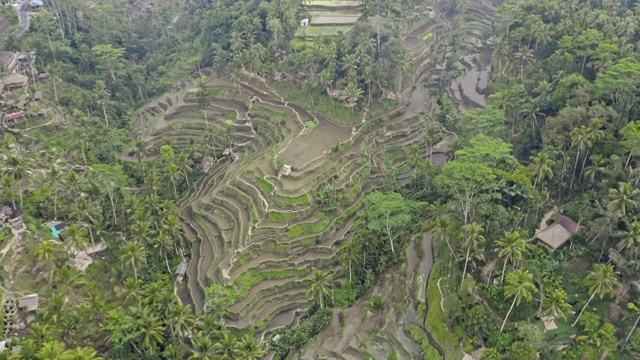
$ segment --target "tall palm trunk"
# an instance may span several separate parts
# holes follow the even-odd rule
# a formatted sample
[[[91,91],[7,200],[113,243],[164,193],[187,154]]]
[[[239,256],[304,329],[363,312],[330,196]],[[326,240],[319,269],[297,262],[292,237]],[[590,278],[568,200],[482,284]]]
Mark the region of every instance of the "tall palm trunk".
[[[501,280],[501,283],[505,282],[504,281],[505,273],[507,262],[508,259],[506,257],[503,265]]]
[[[578,151],[576,155],[575,163],[574,164],[574,168],[571,179],[569,191],[571,192],[574,181],[575,175],[577,168],[578,161],[579,159],[580,151]]]
[[[106,126],[109,127],[109,124],[107,114],[106,108],[104,103],[102,103],[103,112],[105,120]]]
[[[589,299],[585,305],[580,312],[578,316],[574,322],[571,326],[572,327],[574,327],[577,323],[583,313],[592,300],[595,296],[597,292],[594,292]]]
[[[628,342],[629,339],[632,335],[636,328],[638,323],[640,320],[640,316],[638,316],[632,328],[629,333],[625,339],[624,343]]]
[[[54,220],[57,220],[57,189],[54,189]]]
[[[590,151],[588,150],[585,155],[583,160],[580,174],[578,181],[582,181],[583,174],[587,159],[588,159]]]
[[[454,259],[456,258],[455,253],[453,250],[448,238],[448,236],[444,236],[444,238],[447,244],[450,251],[451,252]]]
[[[466,274],[468,262],[471,247],[469,246],[466,253],[465,262],[463,273],[461,281],[460,289],[462,289],[464,281]]]
[[[508,318],[511,312],[515,305],[517,298],[517,296],[514,296],[514,299],[510,308],[507,314],[506,315],[501,327],[500,330],[502,332],[504,328]]]

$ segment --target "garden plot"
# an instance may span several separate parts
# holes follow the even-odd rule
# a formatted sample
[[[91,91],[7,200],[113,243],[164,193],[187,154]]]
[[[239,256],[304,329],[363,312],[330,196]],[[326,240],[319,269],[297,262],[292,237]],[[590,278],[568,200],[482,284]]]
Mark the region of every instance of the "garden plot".
[[[358,1],[324,0],[313,0],[306,3],[309,10],[310,20],[310,26],[304,27],[300,27],[296,33],[296,36],[301,37],[311,38],[319,36],[331,36],[336,35],[340,32],[347,33],[361,16],[362,2]]]
[[[291,145],[281,156],[286,165],[291,165],[294,169],[303,167],[318,158],[331,152],[331,150],[336,144],[348,140],[351,136],[352,129],[347,127],[338,126],[326,120],[319,120],[319,124],[308,134],[303,135],[295,140]]]
[[[362,14],[359,12],[332,12],[324,11],[320,12],[312,11],[310,13],[311,20],[310,22],[311,26],[316,25],[346,24],[353,24],[359,19]]]

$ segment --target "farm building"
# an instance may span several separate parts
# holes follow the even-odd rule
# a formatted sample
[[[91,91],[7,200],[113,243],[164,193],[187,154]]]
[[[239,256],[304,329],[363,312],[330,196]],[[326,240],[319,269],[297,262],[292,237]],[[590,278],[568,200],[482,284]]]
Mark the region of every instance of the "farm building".
[[[201,164],[202,171],[207,174],[210,170],[214,162],[213,158],[207,156],[202,159]]]
[[[18,310],[24,312],[28,312],[37,311],[39,308],[39,298],[38,294],[32,294],[23,297],[19,299],[18,304]]]
[[[292,167],[289,165],[285,165],[279,170],[278,177],[285,176],[287,176],[291,174],[292,170]]]
[[[5,215],[7,219],[11,219],[20,217],[22,214],[22,209],[18,206],[13,204],[9,204],[9,205],[0,206],[0,214],[4,214]]]
[[[0,51],[0,65],[4,65],[9,73],[13,72],[17,65],[17,60],[18,60],[16,55],[14,52],[4,51]]]
[[[543,223],[536,232],[535,236],[541,245],[553,252],[569,240],[574,233],[580,231],[581,227],[571,219],[556,212],[555,217],[555,221],[549,226]]]
[[[42,92],[40,91],[36,91],[33,96],[32,100],[35,101],[40,101],[42,98]]]
[[[178,282],[182,282],[183,279],[186,273],[186,271],[188,264],[186,261],[184,261],[180,263],[176,271],[177,279]]]
[[[21,90],[26,88],[28,84],[28,77],[24,75],[18,74],[12,74],[4,79],[2,86],[3,91],[8,91]]]
[[[3,120],[4,124],[8,126],[17,124],[25,120],[26,113],[21,111],[14,113],[5,115],[4,119]]]

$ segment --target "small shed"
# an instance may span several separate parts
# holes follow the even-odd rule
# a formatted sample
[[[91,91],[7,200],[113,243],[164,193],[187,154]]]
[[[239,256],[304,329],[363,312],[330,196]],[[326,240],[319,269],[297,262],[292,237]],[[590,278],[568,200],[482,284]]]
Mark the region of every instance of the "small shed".
[[[184,261],[180,263],[176,271],[177,279],[178,282],[182,282],[186,273],[187,268],[188,264],[186,261]]]
[[[556,213],[555,215],[556,219],[551,225],[541,224],[540,229],[536,230],[535,236],[541,245],[553,252],[570,239],[573,234],[580,231],[581,227],[574,221],[566,216]]]
[[[278,177],[290,175],[292,171],[292,167],[289,165],[283,165],[281,169],[279,170]]]
[[[19,112],[13,113],[5,115],[4,119],[3,120],[6,126],[7,125],[13,125],[21,122],[25,119],[26,113],[21,111]]]
[[[213,165],[214,161],[214,159],[208,156],[206,157],[204,157],[201,162],[201,166],[202,172],[207,173],[208,173]]]
[[[26,105],[28,100],[28,96],[26,95],[22,95],[18,100],[17,105],[16,103],[17,108],[22,109],[24,109]]]
[[[542,316],[540,319],[542,320],[545,328],[545,332],[548,331],[557,330],[558,328],[557,324],[555,322],[555,317],[553,316]]]
[[[59,223],[59,224],[52,226],[51,227],[52,236],[61,239],[59,240],[64,240],[61,234],[62,232],[66,230],[66,225]]]
[[[307,27],[309,24],[309,19],[307,18],[305,18],[301,20],[300,25],[300,26],[305,27]]]
[[[20,74],[12,74],[4,79],[3,84],[3,91],[9,91],[25,89],[28,84],[28,77],[24,75]]]
[[[42,92],[40,91],[36,91],[33,96],[32,100],[35,101],[40,101],[42,98]]]
[[[184,261],[180,263],[176,271],[176,274],[184,276],[185,275],[188,263],[185,261]]]
[[[23,297],[19,299],[18,304],[18,310],[24,312],[30,312],[37,311],[39,308],[39,295],[37,294],[32,294]]]
[[[44,4],[44,0],[30,0],[29,4],[32,9],[34,9],[41,8]]]
[[[481,347],[475,351],[471,353],[472,358],[475,360],[480,360],[482,357],[482,355],[486,349],[483,345],[482,347]]]
[[[10,219],[20,217],[22,214],[22,209],[18,206],[13,204],[9,204],[9,205],[0,206],[0,214],[4,214],[6,217]]]

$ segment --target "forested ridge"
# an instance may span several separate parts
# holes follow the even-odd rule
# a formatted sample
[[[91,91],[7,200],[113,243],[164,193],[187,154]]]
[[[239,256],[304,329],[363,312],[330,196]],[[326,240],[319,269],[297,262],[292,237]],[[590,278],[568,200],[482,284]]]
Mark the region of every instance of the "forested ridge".
[[[42,100],[29,102],[23,123],[3,121],[0,130],[0,208],[7,212],[0,229],[0,252],[3,330],[7,346],[0,359],[241,359],[325,357],[339,359],[458,358],[471,353],[479,359],[632,359],[640,356],[638,280],[640,145],[640,61],[637,48],[640,4],[635,1],[456,1],[374,0],[338,2],[321,0],[222,1],[190,0],[177,2],[52,0],[33,12],[28,30],[3,42],[3,50],[37,54],[27,89],[7,93],[0,107],[6,120],[17,111],[10,103],[42,93]],[[0,15],[15,24],[14,14],[7,7]],[[36,294],[36,311],[25,305]],[[3,67],[0,78],[10,77]]]

